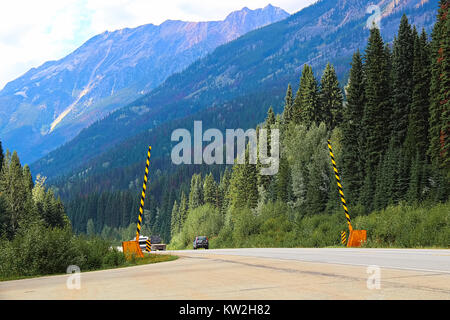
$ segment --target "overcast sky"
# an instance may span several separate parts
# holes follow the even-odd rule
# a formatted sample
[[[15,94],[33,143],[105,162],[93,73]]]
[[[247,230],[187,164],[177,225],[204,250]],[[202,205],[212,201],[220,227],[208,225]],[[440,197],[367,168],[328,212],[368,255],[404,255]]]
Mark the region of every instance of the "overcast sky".
[[[67,55],[93,36],[107,30],[111,31],[127,27],[136,27],[140,25],[151,23],[158,25],[168,19],[190,21],[200,21],[223,20],[230,12],[241,9],[246,6],[251,9],[262,8],[269,4],[282,8],[292,14],[311,4],[317,0],[228,0],[224,1],[210,0],[75,0],[12,0],[14,1],[0,1],[0,90],[8,82],[20,76],[33,67],[37,67],[46,61],[59,59]]]

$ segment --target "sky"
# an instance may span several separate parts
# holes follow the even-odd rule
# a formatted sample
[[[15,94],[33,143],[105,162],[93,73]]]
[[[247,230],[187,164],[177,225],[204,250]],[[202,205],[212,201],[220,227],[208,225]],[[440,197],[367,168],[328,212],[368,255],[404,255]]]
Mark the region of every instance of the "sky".
[[[292,14],[315,2],[317,0],[228,0],[224,1],[210,0],[65,0],[21,0],[7,1],[1,0],[0,5],[0,90],[8,82],[17,78],[33,67],[37,67],[47,61],[60,59],[72,52],[90,38],[105,31],[112,31],[126,27],[131,28],[150,23],[158,25],[167,20],[202,21],[223,20],[230,12],[247,7],[251,9],[262,8],[269,4],[282,8]]]

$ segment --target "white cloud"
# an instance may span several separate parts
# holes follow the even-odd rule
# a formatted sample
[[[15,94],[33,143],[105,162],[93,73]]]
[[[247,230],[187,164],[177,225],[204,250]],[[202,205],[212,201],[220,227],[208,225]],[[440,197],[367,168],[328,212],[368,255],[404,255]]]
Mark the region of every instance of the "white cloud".
[[[232,11],[241,9],[246,6],[252,9],[261,8],[270,3],[293,13],[316,1],[314,0],[229,0],[225,1],[185,0],[76,0],[42,0],[38,1],[28,0],[16,0],[14,1],[1,1],[0,6],[0,75],[0,89],[9,81],[20,76],[33,67],[37,67],[46,61],[60,59],[74,50],[91,37],[107,30],[111,31],[127,27],[131,28],[148,23],[159,24],[168,19],[191,21],[199,21],[222,20]]]

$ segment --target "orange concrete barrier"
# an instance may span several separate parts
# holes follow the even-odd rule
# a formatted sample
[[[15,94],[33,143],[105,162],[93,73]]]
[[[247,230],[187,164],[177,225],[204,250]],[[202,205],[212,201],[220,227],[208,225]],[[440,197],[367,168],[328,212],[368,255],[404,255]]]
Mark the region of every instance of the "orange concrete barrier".
[[[367,231],[365,230],[351,230],[350,233],[347,245],[347,247],[361,247],[362,243],[366,242],[367,238]]]
[[[136,257],[143,258],[144,256],[140,247],[138,241],[125,241],[127,242],[122,242],[123,252],[127,260],[128,260],[132,259],[133,255],[136,259]]]

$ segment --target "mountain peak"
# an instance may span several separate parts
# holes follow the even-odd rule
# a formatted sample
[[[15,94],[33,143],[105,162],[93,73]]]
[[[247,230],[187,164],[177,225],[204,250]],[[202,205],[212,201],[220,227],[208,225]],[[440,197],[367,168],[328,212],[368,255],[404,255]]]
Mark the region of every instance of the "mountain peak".
[[[272,15],[274,19],[282,19],[288,17],[290,14],[281,8],[268,4],[266,7],[258,9],[253,9],[255,10],[250,9],[246,6],[239,10],[231,12],[226,18],[225,20],[229,20],[248,15],[253,15],[258,16],[262,13],[268,15],[266,14]]]
[[[159,25],[148,24],[137,27],[104,32],[93,37],[69,55],[57,61],[47,62],[37,68],[32,69],[22,76],[8,83],[0,93],[0,137],[13,149],[18,150],[26,162],[32,161],[72,138],[82,129],[116,109],[128,104],[160,85],[171,75],[181,71],[195,61],[205,56],[221,45],[231,41],[251,31],[286,18],[290,15],[282,10],[270,8],[252,10],[247,7],[232,13],[223,21],[189,22],[168,19]]]

